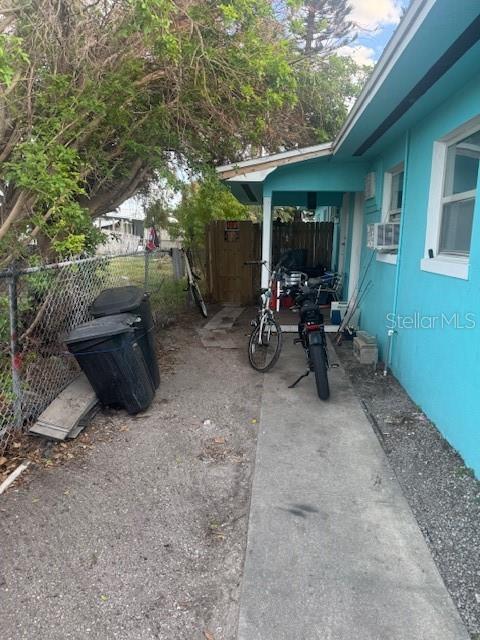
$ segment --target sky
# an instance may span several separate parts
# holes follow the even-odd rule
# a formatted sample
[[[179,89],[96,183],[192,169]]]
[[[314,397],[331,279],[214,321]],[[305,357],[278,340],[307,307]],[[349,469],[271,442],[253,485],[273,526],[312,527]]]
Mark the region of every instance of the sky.
[[[340,48],[339,54],[350,56],[360,64],[374,64],[378,59],[397,26],[401,17],[402,7],[409,5],[409,0],[349,0],[352,8],[351,17],[354,22],[359,25],[358,37],[353,44]]]

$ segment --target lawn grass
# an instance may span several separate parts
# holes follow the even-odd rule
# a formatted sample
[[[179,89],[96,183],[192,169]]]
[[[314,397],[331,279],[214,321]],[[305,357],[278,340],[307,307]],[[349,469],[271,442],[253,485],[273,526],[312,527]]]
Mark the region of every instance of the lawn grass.
[[[168,320],[178,311],[184,308],[186,303],[185,280],[174,280],[171,261],[170,257],[148,257],[148,273],[147,282],[145,282],[145,256],[142,254],[138,256],[115,257],[109,262],[109,271],[112,281],[115,285],[122,286],[132,285],[144,288],[150,293],[151,306],[155,318],[160,321]]]

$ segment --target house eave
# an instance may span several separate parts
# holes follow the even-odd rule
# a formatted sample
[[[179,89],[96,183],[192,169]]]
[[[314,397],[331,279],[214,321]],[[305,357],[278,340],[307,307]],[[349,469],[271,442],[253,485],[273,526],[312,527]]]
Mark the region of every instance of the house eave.
[[[371,75],[352,108],[333,144],[333,154],[337,153],[358,121],[381,87],[394,66],[413,38],[426,17],[434,5],[436,0],[413,0],[400,24],[384,50]]]
[[[329,142],[323,144],[306,147],[246,160],[237,163],[220,166],[216,168],[216,172],[222,180],[228,180],[238,176],[244,176],[251,173],[272,170],[280,166],[283,166],[321,157],[331,155],[332,153],[333,142]]]

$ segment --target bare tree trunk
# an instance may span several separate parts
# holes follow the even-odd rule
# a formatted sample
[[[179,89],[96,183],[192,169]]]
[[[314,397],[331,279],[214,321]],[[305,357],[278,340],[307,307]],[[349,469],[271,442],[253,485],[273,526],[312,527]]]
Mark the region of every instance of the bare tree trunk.
[[[27,195],[25,191],[21,191],[9,213],[6,218],[3,222],[0,227],[0,240],[6,235],[13,223],[17,221],[24,214],[27,203]]]
[[[142,183],[150,172],[150,168],[146,167],[142,159],[137,159],[133,164],[129,175],[122,180],[116,183],[114,188],[107,189],[100,191],[90,198],[84,196],[80,201],[80,205],[88,209],[92,218],[98,217],[114,210],[126,200],[134,195]]]
[[[314,2],[308,4],[307,11],[306,29],[305,38],[305,48],[304,50],[306,54],[312,52],[315,33],[315,29],[316,9]]]

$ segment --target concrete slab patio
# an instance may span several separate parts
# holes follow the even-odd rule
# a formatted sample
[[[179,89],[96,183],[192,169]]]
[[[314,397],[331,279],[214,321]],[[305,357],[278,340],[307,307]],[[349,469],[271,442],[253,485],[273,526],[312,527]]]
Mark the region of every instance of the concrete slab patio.
[[[259,438],[250,514],[247,548],[240,609],[238,640],[457,640],[465,640],[469,637],[444,585],[416,522],[372,428],[340,367],[330,370],[331,398],[326,404],[317,399],[313,378],[304,379],[295,389],[287,389],[304,367],[302,350],[287,337],[281,357],[274,371],[265,375]]]

